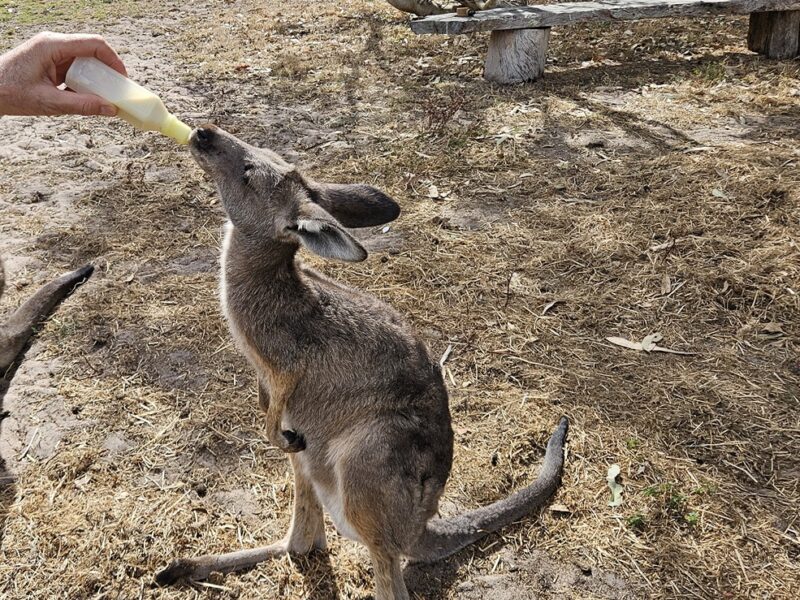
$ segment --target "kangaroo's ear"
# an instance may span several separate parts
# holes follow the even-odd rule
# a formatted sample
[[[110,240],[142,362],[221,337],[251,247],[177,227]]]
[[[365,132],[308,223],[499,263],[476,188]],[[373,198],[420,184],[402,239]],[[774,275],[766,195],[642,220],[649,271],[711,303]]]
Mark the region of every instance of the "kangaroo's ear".
[[[380,225],[396,219],[400,213],[400,207],[394,200],[374,187],[363,184],[326,184],[315,182],[309,184],[312,199],[345,226],[354,228]]]
[[[359,242],[355,239],[329,214],[320,206],[312,202],[306,202],[300,209],[296,223],[291,229],[298,237],[303,246],[321,257],[351,262],[363,261],[367,256],[367,252]]]

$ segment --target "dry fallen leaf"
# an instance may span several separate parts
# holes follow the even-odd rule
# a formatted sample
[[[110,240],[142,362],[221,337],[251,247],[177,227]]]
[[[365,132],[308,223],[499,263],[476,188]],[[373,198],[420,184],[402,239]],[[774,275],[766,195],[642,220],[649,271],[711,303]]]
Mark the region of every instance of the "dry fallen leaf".
[[[663,337],[660,333],[656,332],[647,336],[640,342],[633,342],[624,338],[618,337],[607,337],[606,340],[612,344],[636,351],[659,352],[681,355],[693,355],[697,353],[691,352],[674,350],[656,345]]]
[[[663,295],[667,295],[672,291],[671,280],[670,276],[665,273],[662,279],[661,291]]]
[[[687,154],[691,153],[704,152],[714,150],[714,147],[708,146],[697,146],[699,147],[689,148],[684,150],[683,152]]]
[[[544,308],[541,315],[544,315],[551,309],[558,304],[564,302],[561,300],[556,300],[549,302]]]
[[[668,249],[675,245],[676,241],[671,239],[663,243],[655,245],[650,247],[649,250],[655,252]]]
[[[693,355],[698,354],[695,352],[683,351],[679,351],[666,348],[664,347],[656,346],[651,350],[658,352],[674,354],[679,355]]]
[[[761,325],[759,333],[765,340],[773,341],[781,339],[787,333],[782,329],[782,324],[774,322],[769,322]]]
[[[624,338],[618,337],[607,337],[606,340],[613,344],[630,349],[634,350],[641,351],[642,349],[641,343],[637,342],[632,342]]]
[[[558,503],[554,503],[549,506],[549,510],[554,513],[559,514],[571,514],[571,511],[566,505]]]
[[[664,337],[659,333],[653,333],[643,338],[640,344],[643,351],[649,352],[653,351],[657,347],[656,343],[660,341]]]
[[[779,335],[783,335],[785,334],[780,323],[771,322],[763,325],[760,331],[765,334]]]
[[[613,464],[608,468],[607,479],[608,485],[611,491],[612,499],[608,504],[609,506],[614,507],[620,506],[623,501],[622,496],[623,490],[623,486],[618,482],[618,478],[621,472],[621,467],[617,464]]]

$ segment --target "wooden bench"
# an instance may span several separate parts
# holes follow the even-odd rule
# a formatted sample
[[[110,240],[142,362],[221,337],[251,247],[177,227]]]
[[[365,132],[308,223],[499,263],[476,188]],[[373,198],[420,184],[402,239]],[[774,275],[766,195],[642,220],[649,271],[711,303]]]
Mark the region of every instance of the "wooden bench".
[[[671,17],[707,17],[731,14],[750,14],[748,48],[767,57],[781,59],[797,57],[800,52],[800,0],[600,0],[592,2],[572,2],[559,4],[498,8],[477,12],[470,16],[461,17],[454,14],[435,15],[411,21],[411,29],[418,34],[461,34],[490,31],[491,35],[485,66],[484,76],[488,80],[503,84],[510,84],[536,80],[543,75],[550,30],[553,26],[592,21],[638,20]]]

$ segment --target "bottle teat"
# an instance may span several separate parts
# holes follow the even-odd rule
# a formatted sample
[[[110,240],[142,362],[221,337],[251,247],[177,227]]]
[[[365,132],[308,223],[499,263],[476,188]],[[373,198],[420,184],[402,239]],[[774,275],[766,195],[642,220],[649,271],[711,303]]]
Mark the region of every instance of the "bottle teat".
[[[173,139],[180,144],[187,145],[192,131],[192,128],[187,125],[170,113],[162,125],[160,131],[161,133]]]

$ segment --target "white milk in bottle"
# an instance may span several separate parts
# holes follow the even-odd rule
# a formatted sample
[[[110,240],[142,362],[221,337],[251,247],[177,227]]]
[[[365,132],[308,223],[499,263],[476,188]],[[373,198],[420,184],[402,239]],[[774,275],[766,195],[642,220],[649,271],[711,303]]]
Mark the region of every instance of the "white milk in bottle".
[[[145,88],[137,84],[97,59],[80,57],[75,59],[67,72],[65,79],[66,86],[76,92],[96,94],[117,107],[119,116],[138,129],[158,131],[182,144],[187,144],[191,133],[190,127],[168,112],[160,98]]]

